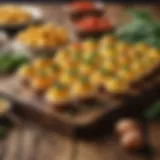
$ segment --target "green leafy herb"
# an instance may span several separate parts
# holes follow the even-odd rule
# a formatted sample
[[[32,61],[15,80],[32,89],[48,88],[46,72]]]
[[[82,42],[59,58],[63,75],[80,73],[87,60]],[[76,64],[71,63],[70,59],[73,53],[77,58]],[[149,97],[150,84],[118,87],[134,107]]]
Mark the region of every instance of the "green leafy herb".
[[[6,54],[0,54],[0,73],[6,73],[14,71],[16,69],[21,65],[28,62],[28,58],[26,56],[22,55]]]
[[[44,77],[48,76],[47,75],[47,72],[44,70],[40,70],[39,72],[38,70],[38,75]]]
[[[0,125],[0,138],[5,138],[7,134],[8,129],[7,128],[7,127]]]
[[[157,102],[151,106],[151,107],[146,110],[145,110],[143,114],[145,118],[149,119],[160,118],[160,101]]]
[[[101,68],[100,71],[101,74],[108,76],[108,75],[112,75],[112,74],[111,70],[105,68]]]
[[[74,76],[78,75],[77,69],[73,69],[69,70],[69,75]]]
[[[62,83],[58,83],[58,82],[55,84],[53,84],[53,88],[54,87],[59,90],[63,90],[67,88],[67,85],[66,85]]]
[[[146,10],[138,10],[132,9],[130,12],[132,18],[131,22],[124,25],[116,31],[115,35],[120,39],[131,43],[144,42],[155,47],[160,48],[160,22],[153,18],[150,12]]]
[[[87,76],[84,76],[80,78],[80,81],[84,84],[88,84],[89,82],[89,80]]]
[[[53,64],[51,68],[55,71],[59,71],[60,70],[60,66],[57,64]]]

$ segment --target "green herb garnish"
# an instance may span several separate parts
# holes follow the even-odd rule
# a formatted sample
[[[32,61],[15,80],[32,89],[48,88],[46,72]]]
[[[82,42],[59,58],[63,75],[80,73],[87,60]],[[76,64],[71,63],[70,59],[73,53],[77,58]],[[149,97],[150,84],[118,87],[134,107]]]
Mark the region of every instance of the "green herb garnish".
[[[149,119],[153,119],[160,118],[160,101],[157,102],[151,106],[151,107],[146,110],[145,110],[143,114],[145,118]]]
[[[101,68],[100,71],[100,73],[106,76],[107,76],[110,75],[108,76],[112,75],[112,71],[105,68]]]
[[[69,75],[73,76],[77,76],[78,74],[78,73],[77,69],[72,69],[68,71]]]
[[[52,84],[54,85],[52,86],[58,90],[63,90],[67,88],[67,85],[66,84],[57,82],[56,84]]]
[[[14,71],[16,69],[23,64],[28,62],[28,58],[26,56],[22,55],[17,55],[11,54],[7,53],[9,54],[0,54],[0,73],[6,73]]]
[[[140,10],[130,9],[130,14],[132,18],[131,22],[128,23],[124,25],[120,28],[118,28],[115,34],[119,39],[127,42],[132,43],[143,42],[157,48],[160,48],[160,23],[158,20],[154,19],[150,12],[147,10]]]
[[[40,70],[39,72],[38,70],[38,75],[44,77],[46,77],[48,75],[46,71],[44,70]]]
[[[58,71],[60,70],[60,66],[58,64],[54,64],[51,66],[52,70],[57,71]]]
[[[86,76],[84,76],[80,78],[80,81],[84,84],[88,84],[89,82],[89,78]]]

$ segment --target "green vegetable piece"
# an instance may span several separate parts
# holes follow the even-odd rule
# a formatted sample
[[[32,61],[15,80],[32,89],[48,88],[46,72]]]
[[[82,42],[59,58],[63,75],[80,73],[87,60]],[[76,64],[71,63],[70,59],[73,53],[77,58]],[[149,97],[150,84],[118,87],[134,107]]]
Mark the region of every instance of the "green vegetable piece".
[[[46,77],[48,75],[46,71],[44,70],[40,70],[39,72],[38,70],[38,75],[42,77]]]
[[[78,74],[78,73],[77,69],[72,69],[68,71],[69,75],[73,76],[77,76]]]
[[[67,88],[67,85],[62,83],[57,82],[56,84],[53,84],[53,88],[54,87],[58,90],[63,90]]]
[[[50,67],[55,71],[59,71],[60,70],[60,66],[58,64],[54,64]]]
[[[101,74],[107,76],[109,75],[110,77],[112,75],[112,71],[105,68],[101,68],[100,71]]]
[[[1,125],[0,126],[0,138],[5,138],[7,134],[7,130],[8,132],[7,128]]]
[[[160,118],[160,101],[157,102],[151,106],[151,107],[146,110],[145,110],[143,114],[145,118],[150,119]]]
[[[80,78],[80,82],[83,84],[88,84],[89,82],[89,78],[87,76],[83,76]]]

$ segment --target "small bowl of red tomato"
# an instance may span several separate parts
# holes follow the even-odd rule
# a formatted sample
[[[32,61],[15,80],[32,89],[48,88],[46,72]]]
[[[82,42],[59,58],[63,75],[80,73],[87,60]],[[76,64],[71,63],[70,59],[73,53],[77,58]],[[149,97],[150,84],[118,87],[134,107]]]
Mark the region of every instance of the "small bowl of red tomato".
[[[105,34],[105,33],[109,33],[113,31],[113,26],[111,22],[107,19],[102,17],[96,17],[90,16],[92,17],[88,16],[90,17],[86,17],[80,20],[75,23],[74,22],[74,27],[76,32],[78,36],[82,38],[89,37],[99,37]]]
[[[72,20],[74,21],[84,17],[85,16],[93,15],[99,17],[103,15],[104,13],[104,8],[103,4],[99,3],[90,2],[86,1],[76,1],[72,3],[68,6],[68,11]]]

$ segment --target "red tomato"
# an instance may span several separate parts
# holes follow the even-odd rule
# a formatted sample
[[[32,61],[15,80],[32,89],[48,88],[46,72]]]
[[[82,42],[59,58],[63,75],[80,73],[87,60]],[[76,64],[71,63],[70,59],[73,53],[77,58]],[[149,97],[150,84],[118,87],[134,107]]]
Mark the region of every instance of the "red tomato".
[[[100,20],[98,26],[98,30],[103,31],[104,30],[111,29],[112,28],[111,23],[108,22],[110,21],[105,20],[101,19],[103,20]]]
[[[76,26],[77,30],[85,31],[89,32],[87,31],[104,31],[108,29],[112,28],[112,27],[111,23],[107,20],[102,18],[94,17],[86,17],[88,18],[84,18],[76,23]]]
[[[89,11],[94,9],[95,8],[93,3],[87,2],[74,2],[71,6],[71,10],[76,11]]]

